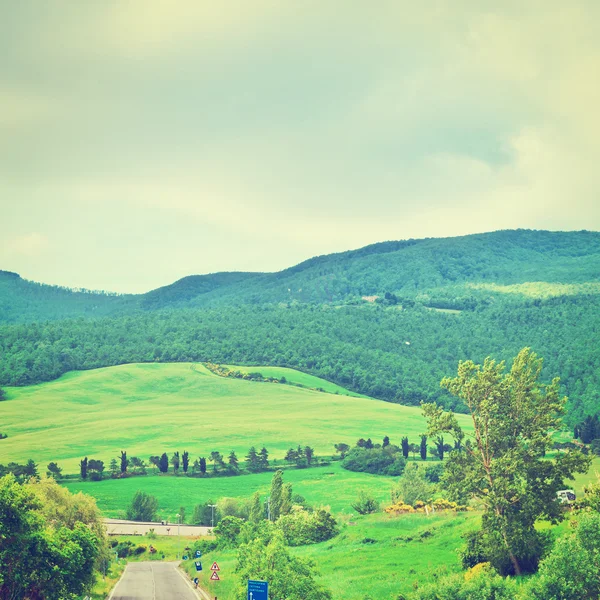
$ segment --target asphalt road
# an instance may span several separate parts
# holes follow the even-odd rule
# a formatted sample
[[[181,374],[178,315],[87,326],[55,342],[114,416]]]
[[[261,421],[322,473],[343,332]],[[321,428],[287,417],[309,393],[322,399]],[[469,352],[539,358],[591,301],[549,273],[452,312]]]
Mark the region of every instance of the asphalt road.
[[[124,575],[115,588],[109,600],[198,600],[199,596],[196,595],[182,575],[177,571],[177,562],[135,562],[127,565]]]

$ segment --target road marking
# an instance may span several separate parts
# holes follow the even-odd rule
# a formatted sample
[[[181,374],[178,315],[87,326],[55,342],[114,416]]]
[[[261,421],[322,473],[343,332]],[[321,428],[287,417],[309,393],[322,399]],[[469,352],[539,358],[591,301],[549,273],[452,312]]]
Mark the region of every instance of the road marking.
[[[176,571],[183,579],[190,588],[195,595],[203,600],[211,600],[211,598],[205,590],[199,587],[197,589],[193,587],[191,582],[186,576],[182,570],[178,567],[174,567]]]
[[[114,586],[112,591],[109,597],[108,596],[108,600],[112,600],[116,589],[123,578],[127,569],[128,565],[127,564],[125,568],[123,571],[121,576],[115,586]]]

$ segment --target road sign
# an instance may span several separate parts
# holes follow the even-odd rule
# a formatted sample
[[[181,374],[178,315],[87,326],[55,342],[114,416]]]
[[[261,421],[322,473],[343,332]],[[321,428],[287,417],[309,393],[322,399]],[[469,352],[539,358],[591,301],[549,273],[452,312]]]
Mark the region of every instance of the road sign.
[[[220,571],[220,569],[217,563],[218,562],[213,562],[213,563],[210,569],[213,571]]]
[[[187,555],[183,555],[182,559],[185,561],[188,560],[189,557]]]
[[[194,584],[198,585],[199,581],[199,578],[197,577],[193,579]]]
[[[268,600],[268,582],[264,581],[248,580],[247,596],[247,600]]]
[[[195,561],[195,565],[196,571],[202,571],[202,565],[200,561]]]
[[[220,578],[217,572],[218,571],[213,571],[211,576],[210,579],[211,580],[215,581],[220,580]]]
[[[200,550],[196,550],[195,554],[196,558],[200,558],[202,555],[201,551]]]

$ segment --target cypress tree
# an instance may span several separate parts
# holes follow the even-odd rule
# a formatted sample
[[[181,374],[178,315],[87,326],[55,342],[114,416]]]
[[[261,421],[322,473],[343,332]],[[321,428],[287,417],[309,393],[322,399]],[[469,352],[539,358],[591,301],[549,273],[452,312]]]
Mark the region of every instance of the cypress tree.
[[[426,434],[421,436],[420,447],[420,457],[424,462],[427,458],[427,438]]]
[[[86,480],[87,476],[88,460],[86,456],[85,458],[80,461],[80,470],[81,478]]]
[[[159,463],[159,469],[161,473],[166,473],[168,472],[169,462],[168,457],[166,453],[163,453],[160,458]]]
[[[404,436],[401,441],[401,445],[402,453],[405,459],[408,459],[409,451],[409,440],[407,436]]]

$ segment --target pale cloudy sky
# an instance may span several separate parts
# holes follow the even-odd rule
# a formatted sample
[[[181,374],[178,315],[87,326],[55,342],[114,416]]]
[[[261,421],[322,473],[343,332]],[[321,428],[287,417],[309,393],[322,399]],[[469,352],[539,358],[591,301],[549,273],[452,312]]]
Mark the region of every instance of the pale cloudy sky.
[[[239,0],[232,2],[133,0],[54,1],[50,2],[0,0],[0,268],[19,272],[25,278],[64,285],[129,292],[145,291],[189,274],[231,270],[278,270],[315,255],[349,249],[388,239],[454,235],[508,228],[600,229],[600,2],[579,0],[471,0],[383,1]]]

